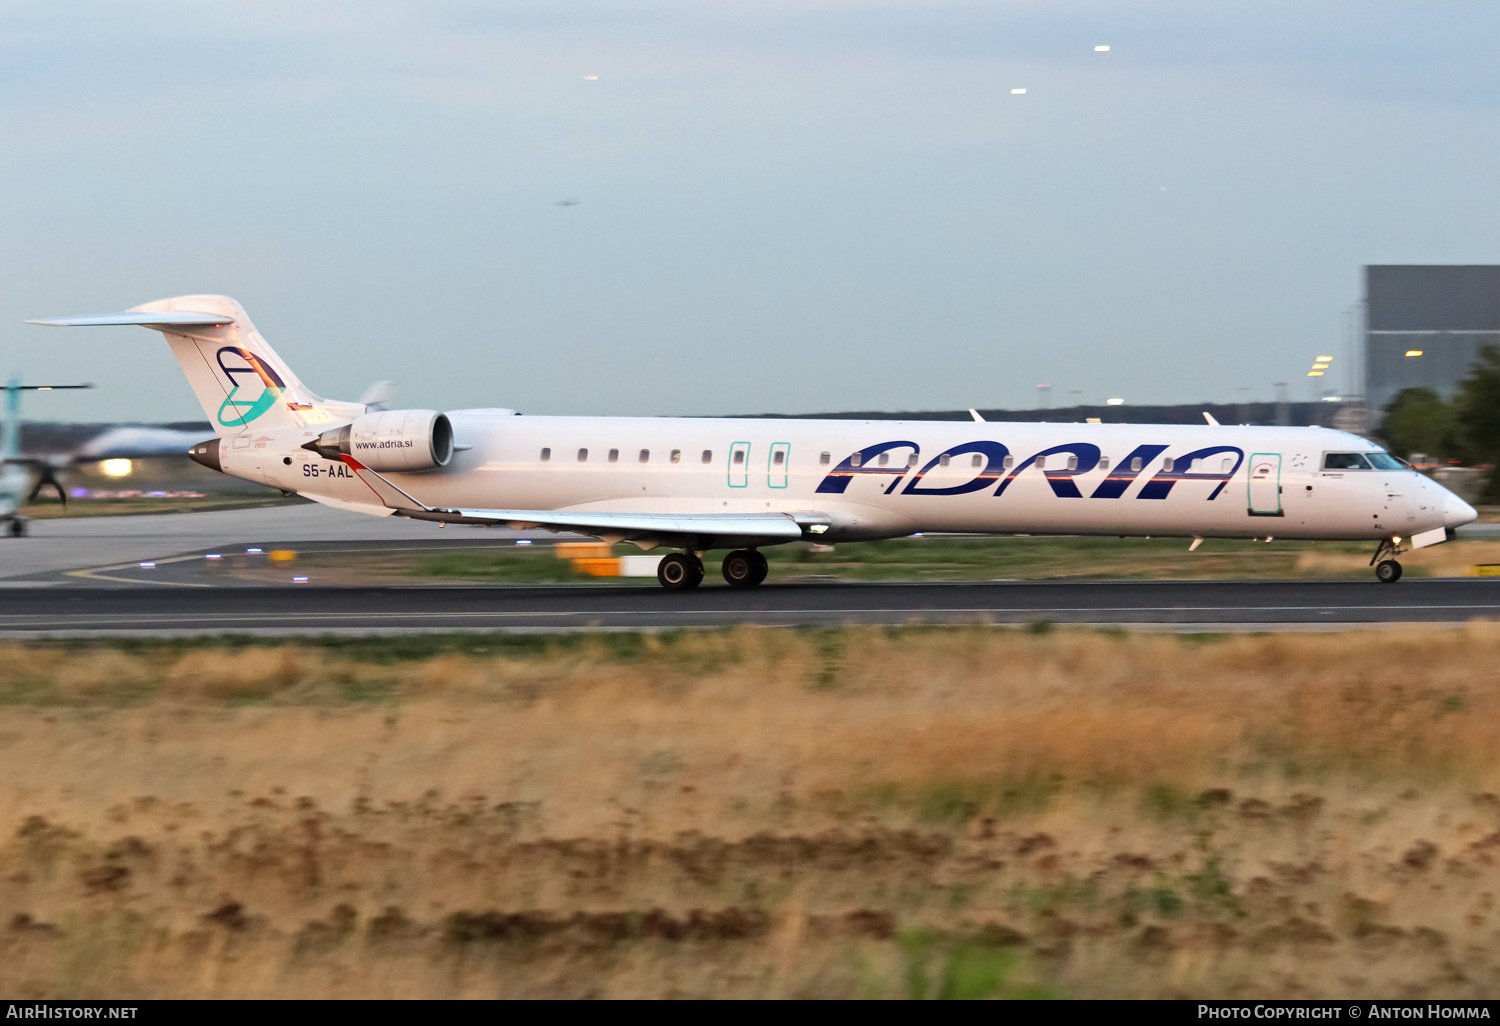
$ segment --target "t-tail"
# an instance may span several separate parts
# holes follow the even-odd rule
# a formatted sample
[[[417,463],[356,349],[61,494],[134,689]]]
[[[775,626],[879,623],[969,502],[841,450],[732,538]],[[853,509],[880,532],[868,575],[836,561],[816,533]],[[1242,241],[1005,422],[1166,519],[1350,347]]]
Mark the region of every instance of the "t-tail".
[[[265,431],[345,422],[365,412],[364,405],[325,400],[309,391],[256,330],[242,306],[230,297],[212,295],[192,295],[154,301],[121,313],[29,321],[38,325],[65,326],[140,325],[163,333],[218,437],[238,435],[247,431]]]

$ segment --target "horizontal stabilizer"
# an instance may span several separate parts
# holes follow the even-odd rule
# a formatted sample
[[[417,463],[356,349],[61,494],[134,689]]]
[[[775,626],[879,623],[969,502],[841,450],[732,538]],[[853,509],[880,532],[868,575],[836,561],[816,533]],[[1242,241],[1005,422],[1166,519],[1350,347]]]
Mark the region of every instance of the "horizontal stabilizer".
[[[234,322],[234,317],[225,314],[183,311],[139,311],[77,317],[29,320],[25,323],[49,326],[175,325],[180,326],[221,326]]]

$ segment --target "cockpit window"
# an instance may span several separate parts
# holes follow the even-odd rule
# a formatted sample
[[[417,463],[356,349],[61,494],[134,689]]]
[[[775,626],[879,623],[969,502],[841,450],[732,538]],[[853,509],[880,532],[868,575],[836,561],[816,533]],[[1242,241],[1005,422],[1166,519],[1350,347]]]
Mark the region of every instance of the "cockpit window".
[[[1366,456],[1375,469],[1386,470],[1406,469],[1407,464],[1398,458],[1384,452],[1367,453]]]
[[[1360,453],[1330,453],[1325,455],[1323,470],[1358,470],[1371,469],[1370,463]]]

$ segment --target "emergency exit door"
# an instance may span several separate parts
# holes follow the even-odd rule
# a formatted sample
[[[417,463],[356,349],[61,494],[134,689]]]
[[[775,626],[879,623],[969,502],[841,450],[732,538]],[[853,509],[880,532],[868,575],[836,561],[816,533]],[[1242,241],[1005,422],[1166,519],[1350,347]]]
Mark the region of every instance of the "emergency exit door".
[[[750,442],[734,442],[731,446],[729,456],[728,479],[728,486],[736,488],[743,488],[748,486]]]
[[[1281,454],[1257,453],[1252,455],[1249,462],[1248,511],[1250,516],[1282,516],[1280,473]]]

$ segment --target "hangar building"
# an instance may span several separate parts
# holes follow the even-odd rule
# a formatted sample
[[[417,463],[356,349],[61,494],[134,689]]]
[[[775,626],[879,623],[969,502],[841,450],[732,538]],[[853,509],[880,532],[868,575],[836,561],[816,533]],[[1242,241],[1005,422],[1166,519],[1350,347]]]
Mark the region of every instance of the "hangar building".
[[[1365,270],[1365,335],[1364,356],[1366,405],[1373,411],[1382,410],[1402,388],[1427,387],[1450,399],[1478,357],[1479,349],[1486,344],[1500,344],[1500,265],[1366,265]]]

